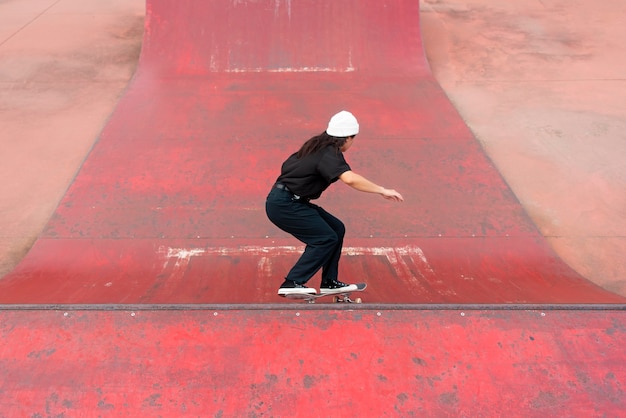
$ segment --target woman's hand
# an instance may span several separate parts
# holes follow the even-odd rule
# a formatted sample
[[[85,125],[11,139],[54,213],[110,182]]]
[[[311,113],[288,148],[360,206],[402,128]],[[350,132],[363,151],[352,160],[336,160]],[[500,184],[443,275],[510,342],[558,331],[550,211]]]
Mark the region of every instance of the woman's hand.
[[[392,189],[387,189],[383,188],[383,190],[381,194],[385,199],[398,202],[403,202],[404,200],[401,194],[396,191]]]

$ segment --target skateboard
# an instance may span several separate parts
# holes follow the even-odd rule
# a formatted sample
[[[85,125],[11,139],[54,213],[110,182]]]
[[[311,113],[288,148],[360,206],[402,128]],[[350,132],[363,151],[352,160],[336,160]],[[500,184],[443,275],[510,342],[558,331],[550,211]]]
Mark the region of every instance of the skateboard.
[[[328,296],[333,296],[333,303],[362,303],[362,298],[351,299],[350,297],[351,293],[363,291],[367,287],[367,283],[356,283],[357,289],[351,291],[338,293],[322,294],[289,294],[284,296],[289,299],[305,300],[309,303],[315,303],[316,299]]]

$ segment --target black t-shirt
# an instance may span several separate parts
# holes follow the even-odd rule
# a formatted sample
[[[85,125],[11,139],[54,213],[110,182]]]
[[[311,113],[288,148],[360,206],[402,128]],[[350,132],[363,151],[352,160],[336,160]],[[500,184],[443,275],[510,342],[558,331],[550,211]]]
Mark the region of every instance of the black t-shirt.
[[[282,165],[281,174],[276,181],[288,187],[291,192],[299,196],[311,199],[317,199],[330,184],[337,181],[340,175],[352,169],[345,160],[342,152],[333,146],[329,145],[315,153],[298,159],[296,153],[292,154]]]

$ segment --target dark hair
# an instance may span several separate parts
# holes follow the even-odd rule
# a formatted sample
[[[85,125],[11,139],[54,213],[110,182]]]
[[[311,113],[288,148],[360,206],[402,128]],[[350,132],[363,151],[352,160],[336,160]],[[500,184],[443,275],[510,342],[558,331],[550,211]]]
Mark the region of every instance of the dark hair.
[[[332,145],[338,150],[344,145],[348,137],[336,137],[329,135],[325,132],[311,138],[305,142],[297,153],[297,158],[301,158],[312,154],[330,145]]]

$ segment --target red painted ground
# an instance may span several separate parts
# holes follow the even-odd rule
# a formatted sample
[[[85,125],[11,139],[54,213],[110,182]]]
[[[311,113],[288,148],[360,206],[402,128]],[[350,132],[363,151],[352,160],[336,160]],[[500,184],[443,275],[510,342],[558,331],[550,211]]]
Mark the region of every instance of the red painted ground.
[[[625,410],[624,299],[589,283],[555,256],[433,78],[423,54],[419,26],[419,2],[312,1],[186,2],[184,7],[165,0],[149,0],[143,52],[136,76],[45,230],[23,262],[0,282],[0,335],[5,342],[0,349],[0,416],[507,416],[618,416]],[[263,201],[283,159],[309,136],[321,132],[330,114],[345,108],[356,113],[363,129],[347,158],[355,170],[402,192],[407,201],[401,206],[336,185],[321,203],[347,222],[348,232],[341,277],[369,282],[364,306],[289,305],[275,295],[276,288],[300,249],[293,239],[280,233],[264,218]],[[486,309],[418,310],[422,303],[564,303],[584,303],[569,311],[529,305],[527,310]]]
[[[355,170],[405,194],[404,205],[391,205],[381,199],[337,185],[320,202],[346,221],[348,232],[341,278],[369,283],[366,300],[381,303],[624,302],[624,298],[608,292],[582,278],[554,255],[431,75],[423,52],[419,29],[419,3],[411,1],[390,5],[381,2],[364,7],[357,1],[280,3],[276,2],[216,3],[191,2],[183,8],[158,0],[148,2],[144,44],[137,73],[102,134],[38,241],[23,262],[0,282],[0,303],[267,303],[279,301],[274,292],[299,251],[298,242],[277,230],[264,216],[263,202],[284,158],[309,137],[323,130],[330,114],[349,108],[361,121],[362,131],[347,158]]]
[[[0,312],[0,335],[3,341],[28,340],[28,347],[3,347],[1,393],[4,398],[3,416],[303,416],[393,416],[456,417],[501,416],[524,417],[568,416],[623,416],[626,367],[623,355],[624,331],[623,312],[527,311],[368,311],[222,310],[194,311],[122,311],[114,312],[56,311]]]

